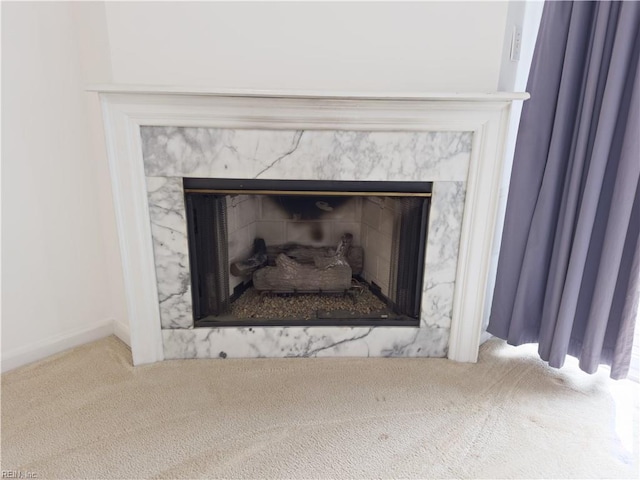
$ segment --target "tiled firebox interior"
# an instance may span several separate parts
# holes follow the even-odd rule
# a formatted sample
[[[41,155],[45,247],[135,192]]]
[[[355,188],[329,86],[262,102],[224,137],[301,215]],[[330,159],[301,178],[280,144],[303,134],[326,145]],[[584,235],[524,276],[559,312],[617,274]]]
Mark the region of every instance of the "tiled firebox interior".
[[[400,131],[260,130],[177,127],[140,127],[147,188],[165,358],[272,357],[305,356],[422,356],[443,357],[447,354],[467,179],[473,134],[469,132]],[[183,183],[184,177],[243,179],[360,181],[410,181],[433,182],[419,327],[234,327],[194,328],[192,309]],[[328,222],[322,240],[308,238],[309,225],[294,218],[285,218],[269,205],[270,199],[242,195],[229,198],[230,236],[235,259],[246,255],[255,235],[286,241],[336,243],[341,231],[349,229],[359,243],[367,248],[365,270],[369,276],[388,277],[385,255],[392,204],[377,197],[360,197]]]
[[[343,196],[334,206],[329,198],[326,202],[326,211],[320,219],[314,220],[301,219],[289,213],[278,205],[279,196],[251,195],[230,195],[227,199],[227,221],[229,256],[229,264],[246,259],[252,254],[254,238],[263,238],[267,245],[281,245],[291,243],[314,246],[336,246],[344,233],[353,234],[353,246],[362,246],[366,253],[364,260],[363,278],[380,286],[383,294],[389,295],[391,265],[392,237],[395,222],[394,210],[397,200],[391,197],[368,196],[364,197],[353,196],[345,201]],[[240,277],[236,277],[229,273],[229,283],[231,291],[244,280]]]

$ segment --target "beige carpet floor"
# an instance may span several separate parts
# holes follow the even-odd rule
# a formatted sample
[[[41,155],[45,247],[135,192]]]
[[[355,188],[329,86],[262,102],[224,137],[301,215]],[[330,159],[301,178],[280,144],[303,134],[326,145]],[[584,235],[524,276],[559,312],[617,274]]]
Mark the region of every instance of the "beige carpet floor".
[[[609,381],[605,371],[590,377],[571,368],[553,370],[531,354],[493,339],[482,347],[479,364],[461,364],[439,359],[314,359],[180,360],[133,368],[128,348],[113,336],[2,375],[2,470],[50,478],[638,478],[638,384]]]

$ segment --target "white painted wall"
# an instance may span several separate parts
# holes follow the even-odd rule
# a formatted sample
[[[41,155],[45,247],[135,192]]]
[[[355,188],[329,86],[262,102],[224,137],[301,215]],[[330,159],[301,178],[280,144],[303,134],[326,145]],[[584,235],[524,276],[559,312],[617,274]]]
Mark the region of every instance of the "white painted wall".
[[[510,3],[507,14],[506,25],[504,31],[501,67],[498,86],[500,91],[526,91],[527,83],[544,5],[544,0],[527,0]],[[485,299],[485,308],[483,322],[483,330],[488,326],[499,257],[509,186],[518,130],[523,103],[515,102],[512,106],[512,111],[505,149],[505,167],[500,192],[498,212],[488,286]],[[520,43],[519,54],[512,53],[513,47],[513,34],[514,28],[520,32]],[[492,336],[484,331],[482,337],[481,342],[488,340]]]
[[[250,2],[198,2],[110,2],[106,6],[114,81],[118,83],[153,84],[263,89],[387,91],[408,92],[442,91],[451,92],[492,92],[497,90],[504,30],[508,4],[504,2],[447,2],[410,3],[336,2]]]
[[[101,107],[97,93],[84,93],[88,108],[87,124],[92,156],[97,172],[95,190],[100,210],[102,239],[104,244],[103,256],[105,261],[105,273],[107,277],[104,293],[109,299],[114,321],[114,333],[129,345],[129,330],[125,296],[123,275],[118,237],[105,142]],[[76,34],[82,77],[81,87],[85,89],[86,85],[112,82],[111,57],[106,19],[106,11],[104,2],[74,2],[72,8],[72,12]]]
[[[6,370],[70,347],[112,333],[115,316],[121,314],[116,305],[119,300],[108,273],[113,260],[114,222],[109,216],[110,194],[103,153],[99,149],[100,123],[96,124],[95,107],[88,103],[89,95],[83,91],[87,75],[81,65],[78,44],[86,39],[77,30],[72,3],[2,3],[2,369]],[[92,68],[95,80],[108,80],[106,71],[99,72],[96,61]],[[94,11],[95,26],[100,23],[100,11]]]

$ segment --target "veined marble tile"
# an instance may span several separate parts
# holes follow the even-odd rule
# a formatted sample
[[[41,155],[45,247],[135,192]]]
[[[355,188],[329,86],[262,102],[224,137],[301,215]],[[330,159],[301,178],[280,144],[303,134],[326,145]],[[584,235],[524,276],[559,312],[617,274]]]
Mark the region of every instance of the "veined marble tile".
[[[378,357],[446,357],[450,329],[433,326],[422,326],[421,328],[401,327],[263,327],[241,328],[199,328],[190,330],[166,329],[162,331],[165,359],[194,358],[248,358],[271,357],[314,357],[337,356]]]
[[[165,127],[141,127],[142,137],[165,354],[167,358],[353,356],[444,357],[447,352],[468,166],[470,159],[472,132],[382,132],[247,130]],[[185,176],[202,177],[328,180],[417,180],[434,182],[426,256],[420,327],[314,327],[192,328],[193,324],[184,199],[181,179]]]
[[[146,177],[155,262],[162,328],[191,328],[193,324],[190,271],[189,266],[186,219],[182,182],[182,178],[168,177],[164,178],[154,177]]]
[[[399,132],[251,130],[184,127],[141,127],[143,153],[146,175],[158,177],[199,177],[272,179],[394,181],[412,180],[433,181],[466,181],[471,149],[472,132]]]
[[[429,220],[429,225],[425,263],[425,278],[423,286],[423,292],[421,314],[421,324],[449,328],[451,324],[454,291],[466,190],[466,182],[434,182]]]
[[[147,181],[154,248],[162,324],[163,328],[189,328],[193,325],[185,215],[181,178],[148,177]],[[465,182],[435,182],[430,213],[421,314],[421,325],[450,328],[457,262],[465,195]]]

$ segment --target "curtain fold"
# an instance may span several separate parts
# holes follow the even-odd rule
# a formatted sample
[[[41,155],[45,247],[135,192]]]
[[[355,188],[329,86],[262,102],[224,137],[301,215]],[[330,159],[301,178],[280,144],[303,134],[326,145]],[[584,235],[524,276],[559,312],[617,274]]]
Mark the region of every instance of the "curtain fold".
[[[567,354],[578,356],[582,370],[593,373],[600,364],[610,364],[612,378],[625,378],[629,367],[639,280],[637,267],[640,230],[639,192],[640,174],[640,74],[637,67],[640,54],[640,2],[546,2],[528,84],[531,99],[524,105],[516,147],[492,308],[488,331],[514,345],[538,342],[540,356],[552,366],[561,368]]]

